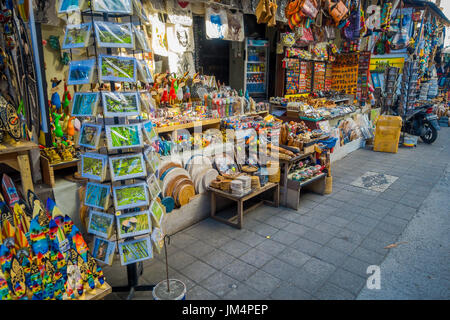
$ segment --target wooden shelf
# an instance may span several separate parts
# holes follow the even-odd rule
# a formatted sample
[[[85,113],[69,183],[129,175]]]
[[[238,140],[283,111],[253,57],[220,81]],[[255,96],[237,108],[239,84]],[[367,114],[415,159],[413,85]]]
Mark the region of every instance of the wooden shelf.
[[[95,294],[87,293],[86,294],[84,298],[84,300],[101,300],[105,298],[108,294],[112,293],[112,288],[109,284],[105,282],[104,284],[104,288],[96,288],[95,290]]]
[[[188,129],[193,128],[199,126],[210,126],[219,125],[221,120],[219,119],[213,119],[209,120],[205,120],[192,122],[184,124],[161,127],[156,128],[156,132],[158,133],[162,133],[171,132],[183,129]]]

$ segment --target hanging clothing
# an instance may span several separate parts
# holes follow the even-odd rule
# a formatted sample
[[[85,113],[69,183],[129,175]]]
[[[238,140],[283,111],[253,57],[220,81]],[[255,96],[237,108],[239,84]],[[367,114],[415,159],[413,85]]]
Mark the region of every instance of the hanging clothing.
[[[206,33],[207,39],[224,39],[228,33],[228,26],[227,15],[224,8],[211,6],[206,9],[205,24],[206,22]]]

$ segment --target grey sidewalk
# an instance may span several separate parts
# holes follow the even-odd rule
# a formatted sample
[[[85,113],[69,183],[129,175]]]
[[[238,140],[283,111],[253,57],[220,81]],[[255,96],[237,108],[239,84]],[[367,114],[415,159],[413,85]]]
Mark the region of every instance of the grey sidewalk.
[[[397,278],[396,269],[404,273],[418,276],[427,271],[422,277],[423,290],[418,290],[407,278],[398,279],[383,298],[449,298],[448,291],[431,290],[439,284],[439,279],[448,281],[450,277],[448,263],[427,265],[427,259],[448,259],[448,221],[449,205],[442,200],[442,183],[448,183],[448,177],[431,193],[433,188],[444,175],[447,165],[450,161],[450,128],[442,128],[438,140],[432,146],[421,143],[414,149],[399,149],[398,154],[380,153],[367,150],[358,150],[332,166],[333,183],[333,193],[325,196],[306,193],[300,203],[301,209],[297,211],[284,208],[261,207],[245,216],[243,230],[237,230],[210,219],[205,220],[173,236],[169,252],[170,276],[184,281],[188,287],[188,299],[356,299],[365,285],[367,277],[366,270],[369,265],[382,265],[382,277],[386,282]],[[378,192],[350,185],[368,171],[399,177],[385,192]],[[164,254],[144,264],[145,268],[140,284],[155,284],[165,278]],[[126,285],[126,267],[115,266],[104,268],[107,280],[113,286]],[[374,293],[363,290],[359,298],[380,298]],[[152,299],[148,293],[136,293],[136,299]],[[409,242],[392,249],[383,248],[399,241]],[[111,294],[108,299],[124,298],[124,294]],[[388,261],[393,258],[397,259],[404,267]],[[426,224],[429,228],[413,227]],[[401,261],[397,257],[407,257]]]

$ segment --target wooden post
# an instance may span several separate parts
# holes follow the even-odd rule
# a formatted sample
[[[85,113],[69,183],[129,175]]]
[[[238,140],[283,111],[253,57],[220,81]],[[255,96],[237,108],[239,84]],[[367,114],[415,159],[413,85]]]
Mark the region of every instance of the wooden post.
[[[34,192],[34,190],[33,183],[31,173],[30,165],[29,161],[28,152],[23,153],[19,154],[18,153],[17,160],[19,167],[21,176],[21,180],[23,191],[23,195],[27,195],[29,189],[30,190]]]

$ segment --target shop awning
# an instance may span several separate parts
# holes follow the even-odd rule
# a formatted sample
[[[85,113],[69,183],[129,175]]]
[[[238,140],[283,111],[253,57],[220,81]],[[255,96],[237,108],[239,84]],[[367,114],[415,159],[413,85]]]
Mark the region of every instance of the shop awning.
[[[436,4],[430,1],[418,0],[405,0],[403,1],[405,5],[410,5],[416,7],[423,8],[427,7],[429,8],[445,22],[445,24],[450,25],[450,21]]]

